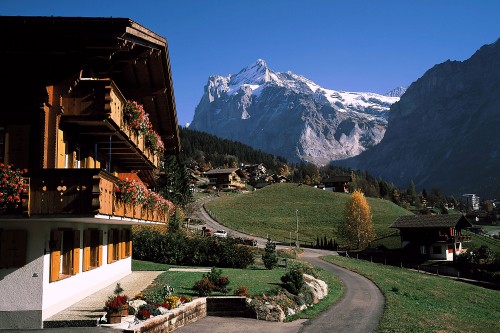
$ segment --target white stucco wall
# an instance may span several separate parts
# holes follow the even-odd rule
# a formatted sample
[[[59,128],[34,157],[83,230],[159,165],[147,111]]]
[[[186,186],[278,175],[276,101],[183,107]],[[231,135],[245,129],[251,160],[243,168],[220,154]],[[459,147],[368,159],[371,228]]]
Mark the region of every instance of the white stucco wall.
[[[2,222],[0,227],[5,230],[28,230],[27,241],[26,266],[19,268],[0,269],[0,289],[1,293],[0,302],[0,311],[5,311],[42,310],[42,290],[41,290],[43,275],[43,256],[44,246],[43,227],[39,225],[25,225],[20,221],[14,222]]]
[[[131,273],[131,257],[107,265],[107,245],[108,225],[70,222],[48,222],[32,220],[23,221],[19,220],[14,222],[1,222],[1,229],[28,229],[27,264],[20,268],[14,269],[0,269],[0,289],[2,296],[0,300],[0,328],[12,328],[12,321],[17,319],[11,315],[14,311],[26,311],[31,317],[30,321],[39,321],[38,325],[26,324],[32,328],[41,328],[42,321],[97,291],[104,288]],[[103,243],[103,266],[86,272],[82,272],[83,254],[82,244],[84,235],[81,235],[79,273],[66,279],[50,283],[49,279],[50,271],[50,254],[48,248],[48,242],[50,238],[50,231],[57,228],[70,228],[82,231],[87,228],[98,228],[104,231]]]

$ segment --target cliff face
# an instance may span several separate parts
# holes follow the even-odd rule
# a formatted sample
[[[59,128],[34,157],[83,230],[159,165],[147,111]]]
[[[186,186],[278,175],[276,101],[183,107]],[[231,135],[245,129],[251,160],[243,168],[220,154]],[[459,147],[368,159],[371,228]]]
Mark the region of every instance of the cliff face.
[[[437,187],[451,194],[474,193],[488,197],[500,195],[500,147],[498,135],[500,128],[500,40],[493,44],[484,46],[469,59],[463,62],[449,61],[435,66],[410,86],[398,102],[392,105],[389,114],[388,128],[382,141],[375,147],[356,157],[335,163],[356,168],[363,169],[403,186],[407,186],[411,178],[419,188]]]
[[[196,109],[190,128],[210,133],[220,137],[239,141],[266,152],[286,157],[290,161],[307,161],[320,165],[336,160],[354,156],[379,143],[385,133],[389,107],[400,98],[368,93],[346,92],[326,89],[303,77],[289,72],[285,73],[275,72],[269,69],[263,60],[259,60],[235,75],[210,77],[201,100]]]

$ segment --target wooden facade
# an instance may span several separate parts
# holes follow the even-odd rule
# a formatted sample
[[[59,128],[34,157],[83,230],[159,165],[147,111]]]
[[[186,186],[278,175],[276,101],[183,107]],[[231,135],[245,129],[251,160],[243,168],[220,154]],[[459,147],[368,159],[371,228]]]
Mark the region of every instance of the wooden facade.
[[[238,168],[229,168],[225,169],[213,169],[208,171],[203,174],[209,179],[208,185],[213,186],[219,189],[244,189],[246,184],[242,181],[245,177],[244,173]]]
[[[0,66],[6,80],[1,91],[2,103],[0,110],[0,164],[28,170],[23,176],[26,185],[20,192],[20,203],[0,208],[0,288],[3,294],[0,304],[0,329],[23,329],[42,328],[44,320],[81,299],[119,279],[131,272],[132,241],[131,225],[168,224],[168,214],[154,210],[142,204],[123,201],[119,186],[125,178],[131,178],[147,187],[154,187],[162,160],[159,150],[146,143],[146,137],[125,120],[124,108],[130,100],[141,104],[149,119],[150,127],[164,143],[166,156],[180,152],[180,144],[167,40],[128,18],[36,17],[0,17],[0,29],[4,31],[0,53]],[[22,312],[26,314],[26,320],[20,321],[17,315]]]

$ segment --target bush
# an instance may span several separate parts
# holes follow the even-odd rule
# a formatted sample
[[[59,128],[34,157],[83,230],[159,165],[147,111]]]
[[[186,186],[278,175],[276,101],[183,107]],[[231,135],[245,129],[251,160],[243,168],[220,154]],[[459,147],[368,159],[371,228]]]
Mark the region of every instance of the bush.
[[[194,290],[197,291],[199,296],[209,296],[212,292],[217,291],[224,293],[228,293],[228,286],[230,282],[228,277],[223,275],[221,269],[217,270],[215,267],[208,273],[203,275],[202,279],[199,281],[197,281],[193,287]]]
[[[278,259],[276,255],[276,246],[274,242],[273,243],[269,237],[266,244],[264,255],[263,253],[262,258],[265,267],[268,269],[272,269],[277,266]]]
[[[298,269],[296,268],[292,268],[286,273],[281,278],[282,283],[282,287],[292,294],[297,295],[299,294],[301,290],[304,286],[304,280],[302,272]]]
[[[159,312],[158,308],[151,304],[144,304],[139,307],[136,316],[138,319],[143,320],[150,318],[151,315],[155,316],[160,315],[160,310]]]
[[[240,286],[236,288],[233,293],[236,296],[242,296],[249,297],[249,291],[248,287],[244,286]]]
[[[142,228],[133,232],[133,243],[134,241],[133,255],[134,259],[177,265],[210,266],[240,268],[245,268],[254,263],[252,252],[248,247],[240,245],[232,238],[223,239],[215,237],[187,237],[185,234],[160,232],[149,228]]]
[[[197,281],[193,287],[194,290],[197,291],[198,295],[204,297],[204,296],[208,296],[214,291],[216,287],[215,286],[207,277],[203,277],[201,280]]]

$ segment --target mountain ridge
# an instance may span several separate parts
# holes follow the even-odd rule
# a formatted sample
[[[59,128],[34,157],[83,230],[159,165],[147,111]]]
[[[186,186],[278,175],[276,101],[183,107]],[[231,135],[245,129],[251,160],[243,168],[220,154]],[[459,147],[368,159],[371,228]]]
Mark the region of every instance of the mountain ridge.
[[[190,128],[210,133],[223,138],[239,141],[275,155],[281,155],[292,161],[308,161],[322,166],[332,160],[354,156],[375,145],[382,139],[387,125],[388,109],[400,98],[371,93],[339,91],[323,88],[307,78],[290,72],[273,72],[264,60],[259,59],[237,73],[226,76],[214,75],[210,77],[204,89],[204,93],[196,109]]]
[[[333,164],[359,169],[366,169],[373,175],[382,177],[399,185],[406,185],[412,179],[419,188],[431,186],[439,188],[451,194],[475,193],[492,197],[500,195],[500,177],[498,173],[500,166],[500,147],[495,144],[494,135],[500,127],[500,45],[498,41],[482,47],[468,59],[463,61],[448,61],[435,65],[410,86],[398,102],[392,105],[389,114],[389,124],[384,137],[376,147],[355,157],[335,162]]]

